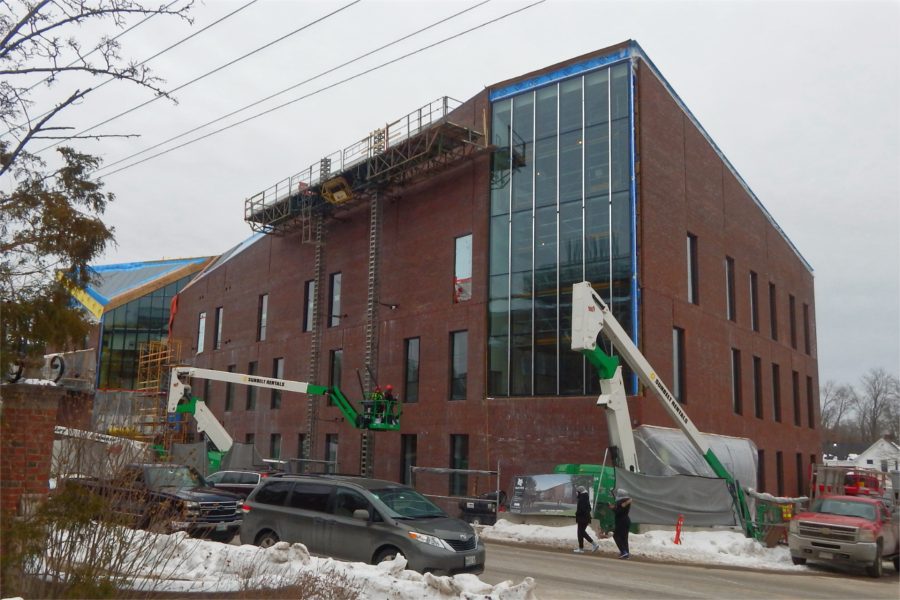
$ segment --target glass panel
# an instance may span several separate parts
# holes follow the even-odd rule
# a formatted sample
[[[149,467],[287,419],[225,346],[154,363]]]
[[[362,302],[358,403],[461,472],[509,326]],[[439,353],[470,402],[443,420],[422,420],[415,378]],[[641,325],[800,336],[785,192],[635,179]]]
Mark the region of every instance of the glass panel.
[[[522,159],[515,162],[512,174],[512,211],[530,210],[532,206],[533,176],[534,166],[534,147],[533,117],[534,103],[533,94],[529,93],[514,98],[512,142],[514,152]]]
[[[536,289],[535,300],[534,329],[534,394],[539,395],[551,395],[557,393],[557,294],[556,269],[555,267],[535,272]]]
[[[537,209],[535,216],[534,269],[551,268],[555,270],[557,262],[556,240],[557,214],[555,206]],[[555,275],[552,280],[555,286]]]
[[[611,115],[612,119],[627,118],[629,114],[629,80],[630,66],[627,62],[616,65],[611,68],[612,76],[612,82],[610,94],[611,98]]]
[[[513,158],[511,153],[510,136],[511,98],[495,103],[492,107],[492,142],[497,149],[492,156],[491,189],[491,215],[497,215],[509,213],[511,167]]]
[[[508,335],[490,336],[488,343],[488,349],[490,357],[490,367],[488,387],[490,395],[503,396],[509,395],[509,386],[508,379],[509,375],[508,366]],[[506,320],[505,312],[503,316],[504,324]]]
[[[557,166],[557,88],[553,86],[537,90],[535,161],[535,206],[556,205]]]
[[[512,272],[517,273],[525,271],[531,271],[532,267],[532,215],[530,211],[515,213],[512,216],[511,231],[511,268]]]
[[[491,239],[490,262],[490,271],[491,275],[509,272],[509,220],[507,215],[503,215],[491,218]]]
[[[560,95],[559,106],[559,129],[560,133],[576,131],[581,131],[582,127],[582,80],[579,76],[575,78],[566,80],[559,84]]]

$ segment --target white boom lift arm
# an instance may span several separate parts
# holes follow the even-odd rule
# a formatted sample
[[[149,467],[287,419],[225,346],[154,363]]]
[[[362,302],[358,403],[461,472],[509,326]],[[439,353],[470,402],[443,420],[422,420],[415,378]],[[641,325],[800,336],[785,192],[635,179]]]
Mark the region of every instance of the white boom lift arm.
[[[755,532],[742,490],[728,470],[722,464],[678,402],[612,314],[609,308],[589,283],[585,281],[573,285],[571,348],[584,354],[598,372],[602,393],[596,403],[605,408],[610,431],[610,444],[619,447],[619,467],[634,471],[638,470],[635,446],[627,404],[621,367],[618,358],[606,354],[597,344],[597,336],[602,332],[634,371],[645,386],[651,390],[691,443],[704,458],[717,476],[727,481],[748,535],[753,536]]]
[[[383,400],[372,402],[365,402],[368,406],[361,414],[337,387],[327,387],[303,382],[192,367],[180,366],[171,369],[167,405],[167,412],[172,413],[180,412],[194,414],[198,432],[204,432],[221,452],[227,452],[233,444],[233,439],[210,410],[203,399],[191,398],[191,386],[183,382],[182,378],[197,378],[285,391],[329,396],[348,421],[356,428],[376,430],[399,430],[400,426],[398,402]]]

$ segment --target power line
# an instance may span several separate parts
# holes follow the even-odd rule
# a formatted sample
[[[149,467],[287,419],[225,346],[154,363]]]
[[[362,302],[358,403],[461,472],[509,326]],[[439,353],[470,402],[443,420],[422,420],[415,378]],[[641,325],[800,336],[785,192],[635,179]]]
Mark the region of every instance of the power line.
[[[101,172],[151,151],[168,143],[184,137],[237,114],[322,77],[408,39],[486,4],[493,0],[485,0],[437,21],[427,26],[358,56],[341,64],[324,71],[272,94],[205,123],[128,156],[102,166],[95,173]]]
[[[353,1],[286,34],[245,54],[222,65],[168,91],[167,94],[172,94],[208,77],[282,41],[345,10],[362,1],[363,0],[353,0]],[[72,135],[40,149],[36,153],[42,152],[68,140],[75,138],[150,104],[158,100],[164,96],[155,96],[155,97],[114,116],[80,131]]]
[[[272,108],[232,124],[150,156],[115,170],[103,176],[105,178],[158,157],[248,122],[340,85],[405,59],[494,23],[543,3],[547,0],[539,0],[530,4],[443,39],[366,70]]]
[[[131,26],[127,28],[109,40],[110,42],[115,41],[122,37],[161,13],[153,13]],[[55,76],[51,74],[27,88],[25,91],[29,92],[38,86],[52,79]],[[14,126],[2,135],[7,135],[19,129],[25,128],[28,125],[23,124]],[[99,50],[103,44],[99,44],[82,58],[87,58]],[[165,10],[175,4],[179,0],[174,0],[161,8]],[[74,60],[63,68],[68,68],[78,64],[79,60]],[[40,120],[52,111],[48,111],[35,118],[35,120]],[[108,80],[94,90],[100,87],[109,81]],[[142,61],[139,65],[143,64],[148,61]]]

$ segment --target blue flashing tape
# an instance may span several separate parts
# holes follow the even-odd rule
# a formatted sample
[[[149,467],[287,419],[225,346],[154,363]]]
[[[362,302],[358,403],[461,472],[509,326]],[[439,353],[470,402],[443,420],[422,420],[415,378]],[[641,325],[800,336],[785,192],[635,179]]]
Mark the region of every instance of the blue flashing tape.
[[[489,97],[491,103],[520,93],[574,76],[619,62],[630,57],[632,52],[631,45],[611,54],[592,58],[580,63],[573,64],[543,75],[518,82],[508,86],[490,92]]]

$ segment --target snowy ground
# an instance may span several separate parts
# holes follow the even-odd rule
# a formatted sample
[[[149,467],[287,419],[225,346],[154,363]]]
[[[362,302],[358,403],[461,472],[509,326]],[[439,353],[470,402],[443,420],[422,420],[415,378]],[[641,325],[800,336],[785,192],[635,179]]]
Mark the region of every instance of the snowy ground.
[[[673,531],[652,531],[640,534],[631,534],[629,538],[629,549],[632,556],[675,562],[693,563],[706,565],[719,564],[740,567],[784,571],[804,571],[807,567],[793,565],[787,547],[768,548],[736,531],[728,530],[682,531],[681,544],[675,545]],[[577,541],[577,528],[575,524],[558,527],[514,524],[501,519],[492,527],[485,527],[480,533],[483,539],[491,541],[542,545],[559,548],[575,548]],[[600,546],[599,553],[618,554],[612,537],[599,539],[591,533]]]
[[[473,574],[448,577],[424,575],[405,569],[406,563],[402,557],[376,566],[311,557],[303,545],[281,542],[268,550],[249,545],[239,546],[189,538],[183,533],[166,536],[139,532],[151,537],[149,550],[146,542],[141,545],[141,553],[155,555],[156,559],[144,562],[152,566],[140,572],[136,587],[149,584],[155,590],[179,593],[196,592],[210,593],[255,590],[293,585],[311,578],[323,581],[341,581],[358,590],[362,597],[380,597],[398,600],[448,600],[452,598],[504,600],[537,600],[534,582],[530,577],[518,582],[509,581],[496,585],[486,584]],[[788,571],[806,569],[791,564],[788,550],[783,547],[769,549],[735,531],[684,532],[681,545],[674,544],[672,531],[655,531],[630,536],[632,556],[666,561],[705,564],[725,564],[731,566]],[[502,519],[495,526],[479,528],[484,540],[571,549],[575,546],[576,528],[575,524],[558,527],[514,524]],[[601,553],[615,553],[615,546],[611,538],[598,539]]]

